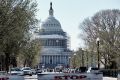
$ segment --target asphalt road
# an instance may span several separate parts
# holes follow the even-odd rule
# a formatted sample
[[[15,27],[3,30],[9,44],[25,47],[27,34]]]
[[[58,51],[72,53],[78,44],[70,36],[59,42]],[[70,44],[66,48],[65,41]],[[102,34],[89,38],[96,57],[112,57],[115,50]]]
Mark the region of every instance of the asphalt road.
[[[34,76],[24,76],[24,79],[27,80],[38,80],[37,75],[32,75]]]
[[[103,77],[103,80],[117,80],[117,78],[105,77]]]
[[[9,78],[9,80],[24,80],[24,76],[20,76],[14,75],[10,75]]]

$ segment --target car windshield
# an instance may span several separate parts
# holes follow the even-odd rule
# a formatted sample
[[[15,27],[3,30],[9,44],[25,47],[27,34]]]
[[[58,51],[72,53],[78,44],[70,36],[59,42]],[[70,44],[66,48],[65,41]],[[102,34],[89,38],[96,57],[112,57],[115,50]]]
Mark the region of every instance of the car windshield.
[[[91,68],[91,70],[100,70],[97,68]]]
[[[22,70],[32,70],[29,68],[25,68]]]
[[[35,71],[35,69],[31,69],[31,71]]]
[[[12,68],[11,71],[22,71],[18,68]]]

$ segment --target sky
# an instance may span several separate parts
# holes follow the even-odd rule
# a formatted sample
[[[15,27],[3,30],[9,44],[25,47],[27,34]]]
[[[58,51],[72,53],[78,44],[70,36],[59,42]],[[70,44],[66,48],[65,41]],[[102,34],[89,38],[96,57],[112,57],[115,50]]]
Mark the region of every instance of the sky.
[[[120,9],[120,0],[36,0],[38,5],[37,9],[38,9],[36,16],[39,20],[43,21],[49,16],[49,12],[48,11],[50,7],[50,2],[54,3],[53,4],[54,14],[54,16],[61,24],[62,29],[69,35],[70,39],[70,48],[73,50],[78,50],[76,49],[81,48],[85,47],[85,46],[84,42],[80,36],[79,36],[82,31],[79,27],[80,23],[82,23],[84,19],[89,17],[89,18],[91,17],[97,12],[101,10],[110,9]]]

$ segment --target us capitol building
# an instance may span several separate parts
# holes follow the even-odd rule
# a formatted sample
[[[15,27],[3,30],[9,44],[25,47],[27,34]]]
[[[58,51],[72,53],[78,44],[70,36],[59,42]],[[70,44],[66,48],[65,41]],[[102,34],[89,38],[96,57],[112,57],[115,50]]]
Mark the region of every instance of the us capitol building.
[[[62,66],[66,67],[70,66],[70,56],[71,56],[73,52],[67,47],[69,47],[68,43],[69,45],[69,40],[68,42],[69,39],[65,32],[62,30],[60,22],[54,17],[54,11],[52,7],[52,3],[50,3],[49,15],[47,19],[45,21],[41,23],[40,29],[38,33],[36,33],[36,38],[37,38],[41,41],[42,45],[42,49],[40,53],[40,66],[47,68],[54,68],[58,65],[62,65]]]

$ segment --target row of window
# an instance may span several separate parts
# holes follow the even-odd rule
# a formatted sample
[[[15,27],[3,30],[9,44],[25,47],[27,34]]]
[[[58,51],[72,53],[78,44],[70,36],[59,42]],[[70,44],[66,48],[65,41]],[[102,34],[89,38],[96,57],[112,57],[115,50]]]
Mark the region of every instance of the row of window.
[[[40,33],[39,31],[39,35],[47,35],[50,34],[48,35],[56,34],[66,36],[66,33],[62,31],[45,31],[43,28]]]
[[[67,46],[66,43],[67,45],[66,41],[67,40],[57,40],[53,39],[50,39],[46,40],[41,40],[42,46],[57,46],[66,47]]]
[[[61,26],[58,24],[43,24],[43,26]]]

